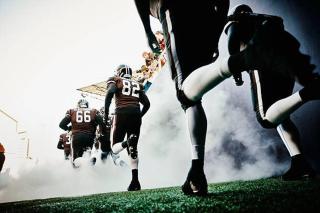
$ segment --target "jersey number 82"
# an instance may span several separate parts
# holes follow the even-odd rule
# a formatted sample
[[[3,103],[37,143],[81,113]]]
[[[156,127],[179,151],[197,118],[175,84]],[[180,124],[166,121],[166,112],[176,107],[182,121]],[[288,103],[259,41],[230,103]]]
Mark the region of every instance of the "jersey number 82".
[[[139,94],[140,86],[137,82],[134,82],[123,79],[123,83],[122,94],[124,95],[131,96],[139,98]]]

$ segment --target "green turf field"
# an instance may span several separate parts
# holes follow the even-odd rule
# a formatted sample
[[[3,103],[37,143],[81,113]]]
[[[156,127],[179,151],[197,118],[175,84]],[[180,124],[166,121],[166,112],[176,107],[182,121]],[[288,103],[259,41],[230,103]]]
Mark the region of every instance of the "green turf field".
[[[204,212],[271,212],[280,212],[284,213],[288,212],[311,213],[315,213],[320,212],[320,180],[284,182],[278,179],[261,179],[263,180],[245,181],[241,181],[213,184],[209,184],[209,195],[206,197],[193,197],[183,195],[178,187],[144,190],[137,192],[124,192],[99,194],[88,196],[65,198],[57,198],[17,202],[5,203],[0,204],[0,212],[101,212],[195,212],[199,213]]]

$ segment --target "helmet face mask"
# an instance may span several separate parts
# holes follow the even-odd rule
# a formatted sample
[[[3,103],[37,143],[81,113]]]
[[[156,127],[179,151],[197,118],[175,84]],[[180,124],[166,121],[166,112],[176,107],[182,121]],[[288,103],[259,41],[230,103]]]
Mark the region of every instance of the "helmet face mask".
[[[80,99],[77,104],[78,108],[89,108],[89,102],[88,101],[84,99]]]
[[[122,64],[118,66],[116,70],[116,75],[120,77],[127,78],[129,78],[129,80],[132,76],[132,70],[129,66]]]

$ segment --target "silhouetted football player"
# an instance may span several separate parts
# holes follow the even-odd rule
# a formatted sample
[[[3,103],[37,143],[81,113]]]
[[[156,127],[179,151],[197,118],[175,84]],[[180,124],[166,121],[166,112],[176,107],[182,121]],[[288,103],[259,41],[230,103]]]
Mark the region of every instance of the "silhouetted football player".
[[[59,125],[63,130],[72,132],[72,141],[71,145],[72,151],[72,162],[79,157],[82,157],[83,153],[87,150],[92,148],[94,141],[96,129],[97,125],[105,133],[105,127],[103,119],[98,110],[94,109],[90,109],[88,101],[84,99],[79,99],[77,108],[71,109],[67,111],[65,117],[61,121]],[[71,122],[71,126],[67,125]]]
[[[100,110],[101,115],[104,119],[104,121],[106,128],[105,134],[104,132],[103,135],[99,128],[99,135],[98,139],[100,143],[100,148],[102,152],[101,155],[101,160],[105,161],[107,157],[110,152],[112,151],[111,148],[110,134],[111,130],[111,118],[109,115],[106,119],[105,112],[105,111],[104,107],[101,109]]]
[[[106,126],[105,131],[103,134],[102,131],[101,132],[100,128],[97,128],[95,141],[94,146],[94,155],[92,155],[92,159],[91,160],[92,164],[95,164],[97,159],[95,158],[97,158],[96,154],[98,153],[98,150],[101,150],[100,159],[105,163],[110,153],[112,158],[113,157],[111,147],[110,135],[111,127],[111,117],[109,117],[106,121],[104,118],[105,128]],[[103,106],[100,110],[100,113],[103,118],[105,117],[105,111]]]
[[[305,103],[312,100],[320,100],[320,83],[319,76],[313,72],[315,66],[310,63],[310,57],[301,53],[299,49],[300,45],[298,41],[291,34],[284,30],[282,19],[280,17],[261,14],[253,14],[251,8],[246,5],[241,5],[235,11],[233,15],[229,17],[230,22],[226,29],[228,36],[228,48],[231,55],[225,59],[219,58],[216,62],[200,68],[193,72],[184,82],[182,86],[183,92],[187,100],[195,102],[201,99],[202,96],[221,82],[234,74],[238,84],[241,84],[240,72],[245,71],[250,71],[257,114],[257,118],[261,125],[266,128],[277,128],[292,157],[292,168],[282,177],[285,179],[296,179],[306,176],[310,176],[313,172],[301,154],[298,147],[299,139],[298,131],[288,116]],[[301,84],[304,88],[297,92],[292,94],[295,81]]]
[[[175,82],[177,94],[177,97],[186,113],[191,142],[192,163],[185,182],[182,187],[182,191],[186,194],[203,195],[207,195],[207,183],[203,168],[204,163],[205,143],[207,128],[207,121],[205,113],[201,103],[201,97],[190,101],[184,97],[182,90],[184,82],[192,72],[198,68],[211,63],[218,57],[218,42],[224,26],[226,22],[229,5],[229,0],[208,0],[192,1],[170,0],[134,0],[144,27],[149,46],[155,54],[160,53],[160,48],[150,24],[150,15],[156,18],[161,22],[167,51],[167,55],[171,70],[172,78]]]
[[[277,46],[265,53],[261,53],[266,58],[265,65],[258,70],[248,70],[250,76],[252,88],[252,95],[254,102],[254,107],[258,120],[263,127],[268,128],[276,127],[278,132],[287,148],[291,157],[291,168],[281,177],[285,180],[293,180],[313,176],[314,172],[300,151],[300,139],[299,132],[297,128],[290,118],[290,114],[291,110],[281,116],[277,116],[273,111],[285,111],[289,108],[293,107],[292,111],[303,104],[303,99],[305,89],[301,91],[302,94],[297,93],[292,95],[294,85],[296,80],[303,85],[306,86],[317,78],[313,72],[314,66],[309,63],[310,57],[306,55],[301,54],[298,49],[300,45],[298,41],[291,35],[283,30],[282,21],[280,17],[261,14],[254,14],[252,10],[248,5],[243,4],[235,7],[225,31],[228,35],[228,48],[231,55],[238,54],[240,50],[247,47],[250,41],[267,43],[261,45],[257,44],[257,50],[266,48],[264,45],[286,45],[287,47],[278,52]],[[277,40],[271,41],[264,37],[280,31],[282,32],[275,36],[284,36],[280,39],[282,44],[276,44]],[[255,34],[263,24],[266,29],[261,29],[264,35]],[[273,63],[274,58],[268,59],[271,54],[276,54],[277,60]],[[270,114],[274,114],[273,123],[268,120],[268,115],[273,116]]]
[[[128,188],[128,191],[140,190],[141,188],[138,178],[138,154],[137,147],[143,115],[147,112],[150,106],[150,103],[143,90],[143,86],[132,79],[132,69],[126,65],[120,65],[116,70],[116,76],[110,78],[107,82],[107,92],[105,100],[105,115],[107,120],[109,113],[109,106],[113,97],[115,100],[115,113],[112,125],[112,136],[111,141],[113,153],[117,154],[127,148],[131,164],[132,174],[132,180]],[[142,111],[140,108],[140,102],[143,106]],[[127,141],[124,141],[125,136],[127,136]]]

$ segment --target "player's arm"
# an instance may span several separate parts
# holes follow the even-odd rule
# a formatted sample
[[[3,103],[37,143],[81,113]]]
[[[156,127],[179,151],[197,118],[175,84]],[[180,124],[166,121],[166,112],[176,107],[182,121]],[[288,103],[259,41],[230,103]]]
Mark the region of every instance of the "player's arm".
[[[145,93],[145,92],[142,91],[139,96],[139,100],[140,102],[143,106],[142,110],[141,111],[141,117],[145,115],[145,113],[149,110],[150,106],[150,102],[148,98]]]
[[[240,31],[239,26],[237,22],[233,22],[229,24],[226,30],[227,35],[228,35],[227,39],[228,43],[228,51],[230,55],[232,55],[240,52]]]
[[[109,108],[113,97],[117,90],[116,83],[114,80],[108,80],[107,84],[107,88],[105,100],[105,120],[107,121],[109,113]]]
[[[96,124],[99,125],[99,129],[100,129],[102,135],[105,135],[106,133],[106,126],[103,120],[103,118],[100,113],[98,113],[97,112],[96,117],[95,121],[96,119]]]
[[[71,130],[71,126],[68,126],[68,125],[71,121],[71,119],[70,110],[68,111],[67,112],[65,116],[61,121],[59,125],[60,128],[66,131],[70,131]]]
[[[60,149],[64,149],[63,142],[63,138],[61,137],[60,136],[59,141],[57,145],[57,148]]]
[[[232,22],[227,26],[226,31],[226,32],[228,36],[227,41],[228,39],[228,50],[230,55],[232,55],[236,54],[240,52],[241,41],[239,24],[236,22]],[[239,74],[233,75],[235,81],[237,86],[241,86],[243,83],[242,76],[240,72]]]
[[[161,50],[158,42],[151,28],[150,21],[150,4],[149,0],[135,0],[135,4],[140,17],[145,30],[146,35],[148,42],[148,44],[151,49],[155,54],[159,55],[161,52]]]

